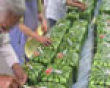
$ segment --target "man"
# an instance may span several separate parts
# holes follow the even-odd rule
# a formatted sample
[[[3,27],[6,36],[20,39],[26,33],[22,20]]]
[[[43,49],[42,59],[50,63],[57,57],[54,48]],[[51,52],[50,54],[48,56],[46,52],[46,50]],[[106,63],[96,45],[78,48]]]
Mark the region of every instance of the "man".
[[[15,53],[14,52],[12,47],[11,46],[9,37],[9,33],[8,33],[10,28],[14,27],[12,26],[18,23],[22,15],[24,15],[25,7],[25,3],[24,5],[25,1],[23,0],[0,0],[0,14],[1,12],[0,17],[0,74],[9,74],[4,71],[10,70],[8,69],[10,68],[12,69],[15,76],[22,86],[26,81],[27,80],[27,76],[19,64],[19,62],[17,58]],[[22,24],[19,24],[20,29],[26,34],[30,36],[38,41],[39,41],[46,45],[50,44],[50,42],[47,38],[43,37],[39,37],[35,32],[31,31],[31,29]],[[7,63],[9,67],[7,70],[5,67]],[[2,63],[6,62],[5,63],[5,64]]]
[[[75,0],[44,0],[45,8],[46,17],[48,20],[48,21],[50,28],[54,25],[55,25],[57,21],[65,16],[66,12],[66,5],[73,6],[80,8],[81,10],[85,10],[85,4],[79,1]]]
[[[28,27],[30,30],[35,31],[37,29],[38,25],[38,21],[39,21],[41,22],[43,31],[46,32],[47,30],[47,26],[45,18],[43,17],[41,4],[41,0],[26,0],[26,10],[24,16],[24,25],[21,26],[24,26],[26,28]],[[25,60],[24,57],[25,59],[25,54],[24,47],[27,40],[27,36],[22,32],[19,30],[18,31],[19,27],[17,26],[16,25],[10,33],[11,41],[11,43],[19,59],[21,64],[23,64]],[[37,38],[38,42],[45,43],[43,44],[48,45],[48,42],[51,42],[46,39],[48,38],[43,37],[39,37]],[[44,41],[48,41],[47,43]],[[37,36],[37,33],[36,34]]]
[[[12,69],[17,79],[21,84],[22,85],[26,82],[27,76],[24,72],[22,68],[20,67],[19,62],[12,48],[10,43],[9,42],[9,33],[8,35],[9,28],[10,28],[19,21],[20,16],[24,14],[24,7],[23,0],[0,0],[0,14],[1,12],[0,17],[0,74],[6,74],[10,73],[8,72],[10,68],[11,69]],[[6,64],[8,64],[7,68],[6,65]],[[18,13],[19,12],[21,13]],[[9,68],[8,67],[9,65]],[[7,70],[7,73],[6,72]]]

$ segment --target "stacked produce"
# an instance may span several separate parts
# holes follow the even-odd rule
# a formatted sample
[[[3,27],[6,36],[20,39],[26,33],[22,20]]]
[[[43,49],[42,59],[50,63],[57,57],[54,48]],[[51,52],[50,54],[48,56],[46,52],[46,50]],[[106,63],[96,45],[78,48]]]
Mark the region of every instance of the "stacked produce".
[[[84,2],[85,2],[85,3],[87,7],[85,11],[83,12],[77,8],[69,7],[68,11],[67,18],[72,19],[79,19],[77,18],[88,20],[86,21],[90,21],[92,18],[94,7],[96,3],[94,3],[98,1],[96,0],[80,0],[78,1]]]
[[[36,87],[39,88],[66,88],[66,87],[62,85],[57,83],[47,82],[43,82],[39,83]]]
[[[25,65],[24,68],[24,69],[28,75],[28,85],[36,85],[36,83],[38,83],[39,78],[40,80],[39,76],[43,70],[44,66],[38,63],[29,63]]]
[[[77,75],[77,72],[73,68],[78,69],[79,61],[80,54],[82,46],[86,36],[87,32],[88,23],[92,14],[91,14],[94,7],[94,0],[93,1],[89,0],[83,0],[87,3],[86,4],[88,3],[88,7],[86,11],[85,12],[81,12],[79,9],[73,8],[69,8],[67,16],[63,19],[58,22],[57,23],[51,30],[52,30],[50,37],[52,41],[52,45],[48,47],[44,47],[43,45],[39,44],[36,47],[36,52],[39,53],[37,56],[34,55],[28,64],[24,66],[24,68],[29,76],[27,86],[33,86],[36,88],[71,88],[73,81],[73,76]],[[34,39],[33,42],[34,43],[35,43]],[[89,12],[90,10],[90,14]]]
[[[58,58],[56,55],[55,62],[57,64],[63,64],[68,65],[73,67],[74,66],[78,66],[79,58],[79,54],[81,50],[81,47],[83,43],[84,37],[87,31],[87,27],[88,23],[86,20],[79,20],[74,22],[72,27],[70,28],[68,33],[66,34],[65,35],[63,39],[61,44],[60,45],[58,52],[58,53],[62,53],[63,54],[63,58]]]
[[[92,18],[93,13],[94,9],[96,3],[94,3],[98,1],[96,0],[79,0],[85,2],[87,6],[87,7],[86,11],[82,12],[80,12],[80,18],[88,19],[90,21]]]
[[[101,12],[108,13],[110,14],[110,7],[109,4],[110,6],[110,1],[108,0],[102,0],[102,3]]]
[[[98,28],[97,31],[98,29],[97,42],[97,53],[95,54],[94,63],[92,67],[92,71],[90,81],[91,79],[91,85],[100,85],[105,86],[103,85],[109,86],[110,84],[110,78],[109,80],[110,76],[110,40],[109,42],[110,38],[110,30],[109,26],[110,26],[107,20],[110,18],[109,16],[107,17],[102,18],[103,16],[102,14],[101,18],[103,19],[99,19],[100,21],[98,22],[100,22],[97,28]]]
[[[110,14],[108,14],[108,13],[110,9],[108,9],[109,7],[110,0],[103,0],[103,5],[101,5],[105,7],[101,8],[101,14],[98,18],[97,23],[97,51],[95,55],[94,60],[92,67],[91,75],[90,77],[90,81],[89,88],[109,88],[110,86]]]
[[[66,31],[67,30],[68,30],[70,22],[67,20],[63,20],[59,22],[52,30],[53,30],[51,34],[52,45],[49,47],[45,47],[41,45],[37,47],[36,46],[36,51],[40,53],[40,55],[36,57],[35,56],[32,60],[33,62],[37,62],[45,64],[47,64],[51,63],[54,56],[56,52],[58,47],[59,47],[59,43],[60,44],[63,37]]]
[[[22,88],[67,88],[65,86],[57,83],[49,82],[40,82],[36,85],[32,86],[24,85],[24,87]]]
[[[72,76],[72,68],[68,66],[64,65],[61,65],[53,64],[48,66],[47,65],[47,69],[46,67],[45,69],[41,76],[41,81],[44,82],[50,82],[59,83],[66,86],[66,88],[71,88],[72,84],[72,78],[71,80]]]

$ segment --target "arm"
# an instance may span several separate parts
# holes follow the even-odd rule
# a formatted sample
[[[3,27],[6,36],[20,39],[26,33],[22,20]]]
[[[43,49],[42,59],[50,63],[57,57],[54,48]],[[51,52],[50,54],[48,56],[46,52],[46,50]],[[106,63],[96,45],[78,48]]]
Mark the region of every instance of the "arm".
[[[38,16],[40,23],[41,21],[42,28],[44,32],[47,32],[47,22],[44,16],[44,5],[42,5],[42,0],[38,0]]]
[[[39,37],[36,32],[34,32],[28,27],[23,24],[19,24],[19,26],[20,30],[26,34],[28,36],[30,36],[35,39],[39,38]]]
[[[47,37],[37,36],[39,35],[35,32],[34,32],[29,28],[23,24],[19,24],[20,30],[26,34],[27,35],[33,38],[39,42],[45,45],[46,46],[50,45],[51,43],[51,42]]]
[[[80,8],[81,10],[85,10],[85,4],[79,1],[75,0],[66,0],[66,4],[70,6],[72,6]]]
[[[27,76],[19,64],[19,61],[13,49],[9,43],[8,45],[7,45],[4,47],[3,48],[4,54],[8,56],[6,57],[5,58],[5,59],[9,67],[12,68],[13,72],[17,79],[17,81],[19,81],[21,85],[25,84],[27,79]],[[17,65],[18,68],[16,68]],[[7,36],[7,38],[8,38],[8,37]],[[1,56],[1,58],[2,58],[2,57]],[[3,57],[3,59],[4,59],[4,58]],[[17,75],[17,73],[18,73],[18,74]],[[11,88],[12,88],[12,87],[11,86]],[[14,88],[15,88],[15,87],[14,86]]]
[[[38,17],[41,22],[44,20],[44,15],[43,14],[44,8],[42,4],[42,0],[37,0],[38,4]]]

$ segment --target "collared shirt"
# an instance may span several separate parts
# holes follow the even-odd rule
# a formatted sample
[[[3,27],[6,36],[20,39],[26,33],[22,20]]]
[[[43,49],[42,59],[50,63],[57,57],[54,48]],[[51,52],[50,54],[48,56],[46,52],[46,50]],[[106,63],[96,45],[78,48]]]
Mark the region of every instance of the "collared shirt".
[[[48,18],[52,19],[56,20],[56,21],[64,17],[66,13],[66,0],[44,0],[45,7],[45,11],[47,19],[50,19]]]

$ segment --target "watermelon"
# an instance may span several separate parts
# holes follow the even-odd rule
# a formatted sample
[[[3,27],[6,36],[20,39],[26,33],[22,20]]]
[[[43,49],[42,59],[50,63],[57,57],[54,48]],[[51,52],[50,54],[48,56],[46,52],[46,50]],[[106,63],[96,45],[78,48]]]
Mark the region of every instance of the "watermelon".
[[[39,82],[41,83],[37,83],[39,84],[34,87],[38,88],[67,88],[65,86],[57,83],[47,82]]]
[[[38,63],[34,63],[30,62],[31,63],[28,63],[24,66],[23,67],[28,76],[28,80],[27,84],[30,85],[36,85],[38,83],[39,77],[39,73],[40,75],[43,70],[44,66],[43,65]]]
[[[101,12],[108,13],[110,14],[110,10],[109,3],[110,5],[110,0],[103,0],[102,7],[101,8]]]
[[[64,65],[51,64],[53,65],[49,65],[44,71],[41,75],[41,81],[44,82],[52,82],[59,83],[68,87],[71,86],[72,86],[72,68],[68,66]]]

